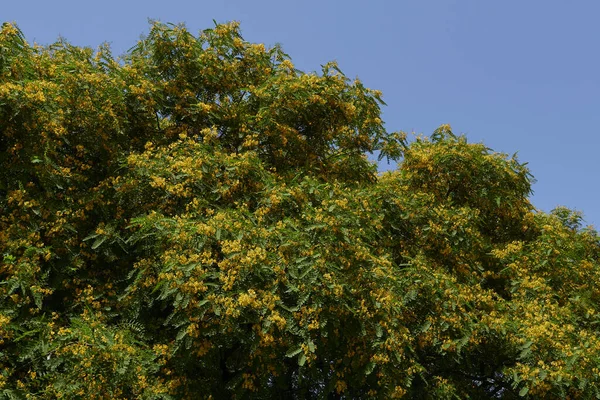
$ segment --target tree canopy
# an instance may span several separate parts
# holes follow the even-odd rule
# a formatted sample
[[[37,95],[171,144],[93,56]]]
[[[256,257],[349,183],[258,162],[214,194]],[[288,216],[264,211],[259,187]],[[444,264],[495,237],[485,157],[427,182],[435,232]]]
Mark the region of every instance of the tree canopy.
[[[114,58],[106,44],[95,50],[74,46],[63,40],[47,46],[30,45],[15,24],[4,23],[0,37],[0,398],[131,399],[235,398],[239,399],[400,398],[600,398],[600,243],[597,231],[582,226],[581,214],[561,207],[548,214],[535,209],[529,201],[532,178],[525,164],[454,134],[446,124],[429,136],[408,140],[403,132],[387,132],[380,117],[381,93],[345,76],[334,62],[325,64],[320,73],[299,72],[281,48],[245,42],[236,23],[219,24],[194,36],[184,26],[153,23],[149,33],[122,57]],[[380,174],[366,154],[375,152],[397,162],[396,170]]]

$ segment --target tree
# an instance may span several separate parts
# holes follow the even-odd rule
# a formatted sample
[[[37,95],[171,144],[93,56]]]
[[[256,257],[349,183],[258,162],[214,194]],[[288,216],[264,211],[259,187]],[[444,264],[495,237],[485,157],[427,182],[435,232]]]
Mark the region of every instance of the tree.
[[[600,397],[598,314],[600,278],[598,233],[582,226],[579,214],[560,207],[550,214],[536,211],[528,199],[532,177],[524,164],[453,134],[448,125],[409,143],[404,132],[387,133],[380,118],[381,94],[345,77],[335,63],[327,63],[320,74],[299,72],[281,49],[245,42],[236,23],[222,24],[193,36],[183,26],[154,23],[146,36],[121,59],[113,58],[107,45],[95,51],[61,41],[46,47],[29,45],[15,24],[3,24],[0,36],[0,224],[0,395],[6,398],[391,398],[447,398]],[[373,151],[398,162],[397,170],[383,174],[364,156]]]

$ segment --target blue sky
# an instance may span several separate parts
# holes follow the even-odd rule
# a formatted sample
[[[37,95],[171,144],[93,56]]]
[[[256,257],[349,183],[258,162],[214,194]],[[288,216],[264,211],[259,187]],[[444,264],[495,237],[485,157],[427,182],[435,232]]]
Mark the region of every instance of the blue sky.
[[[75,45],[95,46],[108,41],[117,55],[126,52],[148,28],[148,18],[177,23],[184,22],[192,32],[213,26],[213,18],[219,22],[239,20],[246,40],[272,45],[280,42],[297,67],[306,71],[318,70],[326,61],[337,60],[342,70],[351,78],[358,76],[370,88],[382,90],[387,104],[383,114],[387,129],[429,134],[442,123],[450,123],[456,133],[465,133],[471,142],[483,142],[495,150],[511,154],[517,152],[521,161],[527,162],[535,178],[533,204],[546,212],[559,205],[583,211],[587,223],[600,227],[599,184],[600,162],[598,156],[600,117],[600,55],[598,51],[600,2],[580,0],[572,2],[548,0],[544,1],[423,0],[267,1],[256,0],[168,1],[107,0],[99,2],[57,0],[45,1],[5,1],[0,12],[1,21],[15,21],[30,41],[47,44],[62,36]]]

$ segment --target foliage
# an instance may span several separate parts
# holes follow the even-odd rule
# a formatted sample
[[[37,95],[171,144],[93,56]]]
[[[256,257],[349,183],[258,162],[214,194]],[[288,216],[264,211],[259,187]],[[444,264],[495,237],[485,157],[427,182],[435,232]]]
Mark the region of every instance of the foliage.
[[[524,164],[453,134],[447,125],[410,143],[403,132],[387,133],[380,118],[381,94],[345,77],[335,63],[326,64],[320,74],[297,71],[283,50],[245,42],[236,23],[217,25],[194,36],[183,27],[154,23],[146,36],[121,59],[113,58],[107,45],[95,51],[60,42],[44,47],[29,45],[15,25],[4,24],[0,33],[0,276],[0,398],[165,398],[437,398],[600,397],[599,240],[596,231],[581,226],[581,215],[561,207],[549,214],[536,211],[528,200],[532,178]],[[365,155],[374,151],[399,162],[396,171],[380,174]]]

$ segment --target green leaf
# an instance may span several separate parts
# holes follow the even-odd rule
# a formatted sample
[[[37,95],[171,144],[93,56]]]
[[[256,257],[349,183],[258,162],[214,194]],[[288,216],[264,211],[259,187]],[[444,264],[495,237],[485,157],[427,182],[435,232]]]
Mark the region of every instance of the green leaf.
[[[528,341],[522,346],[521,347],[521,351],[518,358],[521,359],[525,358],[531,354],[531,350],[530,348],[533,343],[532,341]]]
[[[93,233],[89,235],[84,238],[83,237],[83,241],[87,241],[91,239],[95,238],[99,236],[99,234],[95,233]]]
[[[431,327],[432,323],[430,320],[427,320],[422,326],[420,329],[421,332],[423,333],[427,331]]]
[[[107,236],[103,236],[96,238],[96,239],[93,244],[92,243],[91,249],[95,250],[96,249],[105,242],[108,238]]]
[[[180,329],[180,330],[176,336],[176,340],[179,341],[184,338],[187,334],[187,328],[183,329]]]
[[[377,365],[373,362],[369,362],[366,367],[364,372],[366,377],[367,376],[370,375],[374,370],[376,366]]]
[[[286,357],[290,358],[295,356],[301,352],[302,350],[303,349],[299,346],[291,348],[286,352]]]
[[[280,307],[289,312],[296,312],[299,310],[299,306],[289,307],[282,303],[279,303]]]
[[[519,392],[519,396],[523,397],[526,396],[529,390],[529,388],[527,387],[523,387]]]
[[[38,309],[42,309],[42,304],[43,300],[42,293],[36,291],[32,293],[34,299],[35,305],[36,305]]]
[[[304,353],[301,353],[301,354],[298,359],[298,364],[299,366],[303,366],[304,365],[306,361],[306,357]]]

